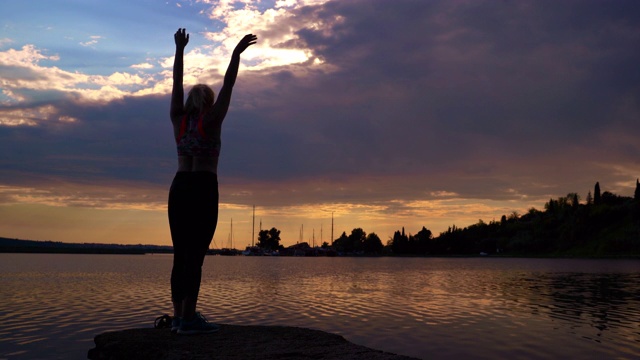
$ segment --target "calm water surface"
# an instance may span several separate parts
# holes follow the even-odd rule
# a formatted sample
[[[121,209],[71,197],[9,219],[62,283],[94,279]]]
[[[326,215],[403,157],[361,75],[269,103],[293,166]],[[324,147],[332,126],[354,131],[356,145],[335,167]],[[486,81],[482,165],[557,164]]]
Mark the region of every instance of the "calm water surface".
[[[640,359],[640,262],[635,260],[500,259],[486,258],[302,258],[280,257],[216,257],[205,259],[199,309],[212,321],[240,325],[277,325],[307,327],[339,334],[352,342],[378,349],[425,359],[463,358],[470,359],[543,359],[570,358],[591,359]],[[169,280],[172,255],[143,255],[0,254],[0,359],[85,359],[96,335],[105,331],[137,327],[150,327],[157,316],[170,312]]]

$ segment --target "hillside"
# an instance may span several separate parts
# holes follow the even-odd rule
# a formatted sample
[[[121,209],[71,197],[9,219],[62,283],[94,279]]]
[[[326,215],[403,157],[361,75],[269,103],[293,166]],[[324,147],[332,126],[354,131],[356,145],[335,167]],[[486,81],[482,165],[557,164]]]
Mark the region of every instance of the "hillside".
[[[130,245],[108,244],[82,243],[69,243],[49,241],[40,241],[13,239],[0,237],[0,253],[71,253],[94,254],[134,254],[157,253],[168,253],[172,252],[172,247],[168,246],[148,245]]]

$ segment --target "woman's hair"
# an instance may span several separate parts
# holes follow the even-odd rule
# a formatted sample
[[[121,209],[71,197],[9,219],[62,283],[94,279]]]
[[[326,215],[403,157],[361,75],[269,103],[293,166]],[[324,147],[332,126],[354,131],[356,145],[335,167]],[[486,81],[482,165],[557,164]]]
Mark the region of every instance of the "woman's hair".
[[[214,93],[212,89],[208,86],[203,84],[199,84],[192,87],[193,88],[189,91],[185,106],[185,112],[190,115],[197,115],[204,111],[208,107],[212,106],[214,102]]]

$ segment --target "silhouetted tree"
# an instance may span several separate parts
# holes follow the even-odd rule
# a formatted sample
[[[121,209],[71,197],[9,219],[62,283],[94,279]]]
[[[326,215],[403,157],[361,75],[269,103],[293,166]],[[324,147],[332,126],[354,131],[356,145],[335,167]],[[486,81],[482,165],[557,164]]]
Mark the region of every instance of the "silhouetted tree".
[[[381,253],[384,248],[384,246],[381,240],[376,233],[371,233],[366,236],[362,246],[362,250],[366,253],[373,254],[377,254]]]
[[[349,240],[346,234],[346,232],[343,232],[339,238],[334,240],[333,245],[336,251],[341,252],[345,252],[346,250],[345,249]]]
[[[362,228],[356,228],[351,231],[353,232],[348,236],[348,245],[345,250],[349,252],[353,251],[357,252],[363,250],[363,244],[366,238],[366,234]]]
[[[432,232],[423,226],[423,228],[416,234],[414,238],[415,242],[415,253],[420,254],[432,253],[434,250],[434,244],[432,240]]]
[[[571,202],[571,206],[574,208],[578,208],[579,204],[579,197],[577,193],[573,193],[572,196]]]
[[[619,205],[625,202],[625,198],[612,193],[608,191],[604,191],[606,192],[603,192],[601,198],[601,202],[602,204],[613,205]],[[626,198],[626,199],[630,199],[631,198]]]
[[[594,205],[599,205],[601,202],[601,194],[599,182],[596,182],[594,190],[594,197],[593,202],[594,200]]]
[[[403,227],[402,232],[398,231],[395,232],[391,244],[391,248],[394,254],[407,254],[409,251],[409,241],[408,237],[404,233],[404,229]]]
[[[589,191],[586,199],[587,205],[589,205],[593,204],[593,198],[590,191]]]
[[[635,206],[633,212],[633,216],[636,220],[637,223],[640,224],[640,182],[637,178],[636,183],[636,187],[634,193],[634,198]]]
[[[268,230],[260,230],[258,235],[258,239],[257,246],[262,247],[263,247],[263,245],[268,243],[269,239],[268,238]]]
[[[280,243],[280,231],[274,227],[269,230],[263,230],[259,231],[258,240],[257,246],[267,250],[277,250],[280,246],[279,241]]]
[[[554,213],[556,211],[557,207],[556,201],[552,199],[550,199],[548,203],[545,204],[545,210],[550,213]]]

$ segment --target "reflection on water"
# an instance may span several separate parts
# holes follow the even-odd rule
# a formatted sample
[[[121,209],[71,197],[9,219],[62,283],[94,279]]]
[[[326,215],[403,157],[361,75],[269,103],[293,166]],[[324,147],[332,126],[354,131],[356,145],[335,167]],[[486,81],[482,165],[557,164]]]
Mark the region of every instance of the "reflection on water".
[[[206,257],[199,309],[209,318],[221,323],[302,326],[340,334],[352,342],[387,351],[423,358],[521,359],[542,358],[640,358],[640,265],[638,261],[523,259],[319,258],[237,257]],[[4,320],[0,332],[0,359],[27,358],[84,359],[95,335],[108,330],[151,326],[154,318],[171,310],[169,294],[170,255],[127,256],[113,255],[0,254],[0,317]]]

